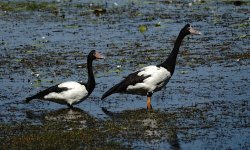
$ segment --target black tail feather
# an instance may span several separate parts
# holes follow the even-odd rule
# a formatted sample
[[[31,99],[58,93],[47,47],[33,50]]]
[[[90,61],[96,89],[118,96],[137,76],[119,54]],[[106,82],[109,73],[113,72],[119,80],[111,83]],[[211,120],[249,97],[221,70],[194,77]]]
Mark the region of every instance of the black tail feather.
[[[120,84],[118,84],[116,85],[111,88],[106,92],[102,95],[101,100],[102,100],[112,94],[118,92]]]
[[[32,100],[35,99],[40,99],[44,97],[42,96],[44,96],[42,92],[44,91],[40,92],[32,96],[26,98],[25,102],[28,103]]]
[[[135,72],[134,72],[130,74],[126,77],[119,83],[114,86],[106,92],[103,95],[101,99],[103,99],[110,95],[114,93],[124,93],[128,92],[127,89],[128,86],[137,84],[138,83],[142,83],[146,78],[150,77],[150,75],[144,76],[139,76],[138,73],[144,70],[140,70]]]
[[[32,97],[27,97],[25,101],[27,103],[28,103],[35,98],[33,97],[35,96],[30,96]]]
[[[41,91],[34,95],[30,97],[27,97],[26,99],[26,103],[27,103],[34,99],[43,99],[45,95],[46,95],[53,92],[59,93],[65,91],[69,89],[65,87],[60,88],[58,87],[58,83],[57,85],[50,87],[42,91]]]

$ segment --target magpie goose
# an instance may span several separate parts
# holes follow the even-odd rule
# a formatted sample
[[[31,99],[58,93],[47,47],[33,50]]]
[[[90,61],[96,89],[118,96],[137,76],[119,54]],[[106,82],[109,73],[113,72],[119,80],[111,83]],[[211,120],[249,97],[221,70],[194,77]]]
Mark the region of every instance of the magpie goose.
[[[144,67],[130,74],[124,79],[119,83],[115,85],[106,92],[103,95],[101,99],[103,99],[110,95],[114,93],[118,93],[133,94],[138,95],[147,96],[147,108],[148,110],[152,109],[151,102],[151,97],[153,93],[158,91],[162,89],[168,82],[172,76],[174,72],[176,63],[177,54],[178,54],[181,43],[185,36],[189,35],[190,34],[200,34],[202,33],[194,29],[189,25],[191,24],[186,24],[181,30],[175,42],[173,50],[165,61],[157,65],[152,65]]]
[[[25,98],[27,103],[34,99],[40,99],[50,101],[61,104],[66,105],[70,108],[74,107],[71,105],[77,104],[83,101],[84,100],[91,94],[95,87],[95,80],[93,72],[92,65],[93,60],[100,59],[104,58],[101,54],[94,50],[93,50],[88,54],[87,59],[87,63],[88,79],[87,83],[76,82],[74,81],[69,81],[58,84],[41,91],[33,96]]]

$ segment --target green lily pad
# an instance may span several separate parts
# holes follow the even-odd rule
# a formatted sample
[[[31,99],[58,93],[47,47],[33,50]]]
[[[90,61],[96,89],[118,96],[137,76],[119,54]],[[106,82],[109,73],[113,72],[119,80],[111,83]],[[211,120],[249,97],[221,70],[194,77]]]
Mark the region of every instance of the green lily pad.
[[[142,33],[143,33],[148,30],[147,26],[145,25],[140,25],[138,28],[138,30]]]

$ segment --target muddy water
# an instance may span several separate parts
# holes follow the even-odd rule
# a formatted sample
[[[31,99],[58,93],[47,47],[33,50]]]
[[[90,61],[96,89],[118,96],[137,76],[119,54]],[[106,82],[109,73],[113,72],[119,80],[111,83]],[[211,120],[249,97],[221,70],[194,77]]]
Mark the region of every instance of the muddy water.
[[[250,135],[249,124],[250,117],[249,108],[250,74],[249,33],[249,2],[243,1],[240,6],[232,1],[172,1],[138,1],[134,0],[118,1],[105,1],[101,0],[89,1],[50,1],[38,7],[27,7],[28,4],[21,0],[10,3],[0,3],[0,38],[1,55],[0,64],[0,94],[1,148],[35,148],[39,145],[43,148],[81,149],[88,148],[125,149],[245,149],[250,146],[249,139]],[[190,36],[185,38],[181,47],[174,76],[163,90],[154,94],[152,101],[155,112],[148,113],[145,109],[146,103],[146,97],[115,94],[109,97],[104,102],[100,100],[101,95],[109,88],[131,72],[146,65],[157,64],[165,59],[172,49],[176,37],[180,29],[187,23],[190,23],[204,34],[200,36]],[[77,110],[68,110],[65,106],[43,101],[35,100],[28,104],[23,101],[26,97],[50,86],[67,80],[86,81],[86,55],[93,49],[97,50],[106,56],[105,60],[94,62],[94,67],[97,86],[92,95],[85,101],[77,105]],[[71,143],[65,137],[71,138]],[[37,2],[32,5],[40,4]]]

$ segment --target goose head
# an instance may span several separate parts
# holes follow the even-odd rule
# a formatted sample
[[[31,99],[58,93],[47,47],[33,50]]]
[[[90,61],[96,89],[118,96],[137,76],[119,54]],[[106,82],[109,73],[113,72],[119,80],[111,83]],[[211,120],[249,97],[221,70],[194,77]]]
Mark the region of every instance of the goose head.
[[[95,50],[93,50],[89,53],[88,58],[90,58],[92,60],[100,59],[104,59],[105,57],[100,54],[100,53]]]
[[[190,24],[186,24],[181,31],[182,34],[187,35],[192,34],[197,35],[201,35],[202,33],[197,30],[196,30],[193,28],[192,27]]]

